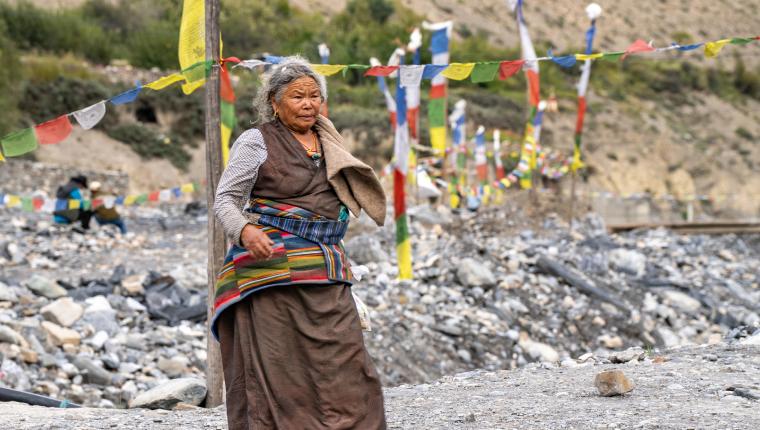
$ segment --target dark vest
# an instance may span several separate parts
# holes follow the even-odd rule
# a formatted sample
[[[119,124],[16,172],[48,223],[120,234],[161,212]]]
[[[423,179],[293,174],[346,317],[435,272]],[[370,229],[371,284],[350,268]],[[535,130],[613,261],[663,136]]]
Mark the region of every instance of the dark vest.
[[[303,147],[279,120],[276,120],[259,126],[267,149],[267,159],[259,168],[257,179],[251,193],[251,197],[263,198],[300,207],[331,219],[338,220],[342,204],[327,179],[325,163],[324,158],[317,167]]]

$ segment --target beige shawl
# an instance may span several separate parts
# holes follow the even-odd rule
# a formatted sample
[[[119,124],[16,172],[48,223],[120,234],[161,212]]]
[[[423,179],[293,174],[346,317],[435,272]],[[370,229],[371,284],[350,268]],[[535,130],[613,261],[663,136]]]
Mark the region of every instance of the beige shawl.
[[[330,120],[320,115],[315,126],[319,134],[327,170],[327,178],[340,200],[354,215],[358,217],[362,208],[378,226],[383,226],[386,214],[386,196],[377,176],[371,167],[351,155],[345,147],[343,138],[336,129]]]

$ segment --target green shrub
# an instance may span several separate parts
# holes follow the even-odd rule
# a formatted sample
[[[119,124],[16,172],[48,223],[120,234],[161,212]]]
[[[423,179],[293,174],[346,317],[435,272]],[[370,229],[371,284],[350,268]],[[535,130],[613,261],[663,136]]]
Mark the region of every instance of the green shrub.
[[[19,103],[19,107],[30,119],[36,123],[52,119],[62,114],[74,111],[88,106],[118,93],[115,86],[104,86],[101,82],[72,78],[60,77],[48,82],[29,83],[23,87],[23,96]],[[112,115],[106,115],[101,125],[111,124],[117,119]]]
[[[4,66],[0,68],[0,113],[0,133],[4,135],[19,125],[19,113],[17,107],[17,102],[19,94],[19,87],[18,82],[20,79],[21,69],[16,48],[6,35],[6,29],[3,22],[0,20],[0,63]]]

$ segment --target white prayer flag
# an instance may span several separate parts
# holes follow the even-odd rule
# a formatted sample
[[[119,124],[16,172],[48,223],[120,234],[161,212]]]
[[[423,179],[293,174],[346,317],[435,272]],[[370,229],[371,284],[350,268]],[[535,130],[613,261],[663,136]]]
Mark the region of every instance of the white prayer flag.
[[[419,87],[421,82],[424,69],[424,65],[403,65],[399,67],[400,82],[401,87]]]
[[[88,130],[92,128],[100,122],[106,113],[106,105],[105,101],[102,101],[93,105],[75,112],[72,114],[83,129]]]

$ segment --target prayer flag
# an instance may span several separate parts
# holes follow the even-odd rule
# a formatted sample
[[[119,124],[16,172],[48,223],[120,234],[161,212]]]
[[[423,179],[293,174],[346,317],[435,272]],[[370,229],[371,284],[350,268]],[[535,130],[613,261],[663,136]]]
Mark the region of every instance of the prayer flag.
[[[175,73],[170,75],[162,77],[143,86],[155,91],[161,90],[177,82],[181,81],[185,79],[183,75],[179,73]]]
[[[179,63],[187,82],[182,87],[184,93],[189,94],[204,84],[205,80],[205,74],[203,79],[198,79],[185,73],[184,70],[197,63],[206,60],[205,31],[205,0],[184,0],[179,37],[178,49]]]
[[[112,104],[117,105],[125,104],[133,102],[138,96],[142,88],[142,86],[138,83],[135,88],[131,89],[120,94],[114,97],[109,100]]]
[[[63,115],[55,119],[35,126],[35,131],[38,143],[41,144],[56,144],[62,141],[68,137],[72,131],[72,127],[68,117],[68,115]]]
[[[441,74],[441,75],[450,79],[458,80],[462,80],[468,78],[476,63],[451,63]]]
[[[102,101],[83,109],[74,112],[73,115],[82,129],[87,130],[91,129],[101,121],[106,112],[106,105],[105,101]]]
[[[324,76],[331,76],[340,72],[348,67],[345,65],[340,65],[318,64],[311,64],[310,67],[316,72]]]
[[[33,128],[27,128],[7,135],[0,140],[0,146],[2,146],[3,152],[6,157],[14,157],[22,155],[35,150],[38,146],[38,142]]]
[[[372,76],[383,77],[388,76],[397,70],[399,66],[384,66],[380,65],[382,66],[377,66],[371,67],[365,72],[364,76]]]
[[[512,61],[502,61],[499,65],[499,79],[504,80],[512,76],[521,70],[526,60],[514,60]]]
[[[493,81],[500,67],[500,62],[484,62],[482,63],[476,63],[474,68],[472,71],[470,78],[472,83],[488,82]]]
[[[655,48],[643,40],[638,39],[628,47],[622,57],[623,61],[628,56],[632,54],[644,52],[650,52],[655,51]]]
[[[725,45],[732,41],[731,39],[725,39],[714,42],[709,42],[705,43],[704,50],[706,58],[715,58],[719,53]]]

